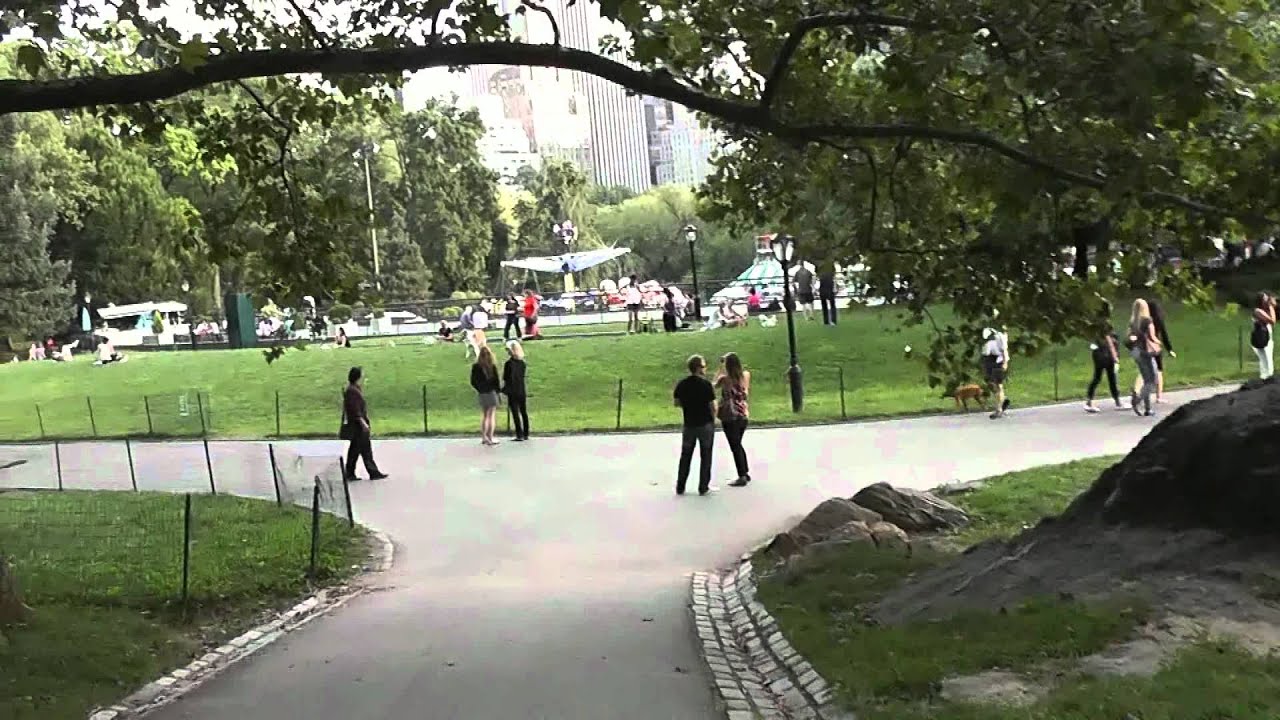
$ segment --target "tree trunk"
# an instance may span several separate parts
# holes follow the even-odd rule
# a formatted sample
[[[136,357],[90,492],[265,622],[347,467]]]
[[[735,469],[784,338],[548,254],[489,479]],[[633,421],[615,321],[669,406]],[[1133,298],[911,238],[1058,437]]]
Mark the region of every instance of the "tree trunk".
[[[30,610],[22,600],[16,580],[11,567],[4,556],[0,554],[0,629],[25,621],[30,616]]]

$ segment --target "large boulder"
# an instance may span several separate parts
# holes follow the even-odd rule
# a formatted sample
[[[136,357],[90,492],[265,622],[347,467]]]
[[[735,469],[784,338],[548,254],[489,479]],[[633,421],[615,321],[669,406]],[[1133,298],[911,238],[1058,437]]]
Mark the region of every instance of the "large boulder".
[[[881,521],[883,518],[877,513],[844,498],[831,498],[821,503],[802,520],[790,533],[803,544],[825,539],[835,530],[851,522],[858,521],[868,524]]]
[[[908,532],[925,532],[956,529],[968,524],[969,519],[966,513],[958,507],[929,493],[892,487],[886,483],[877,483],[862,490],[851,499],[853,503],[879,514],[885,522],[891,523]]]
[[[1124,460],[1103,472],[1093,485],[1070,505],[1061,518],[1062,522],[1093,521],[1175,529],[1206,528],[1233,533],[1280,534],[1280,384],[1273,380],[1248,382],[1237,391],[1184,405],[1155,426]]]

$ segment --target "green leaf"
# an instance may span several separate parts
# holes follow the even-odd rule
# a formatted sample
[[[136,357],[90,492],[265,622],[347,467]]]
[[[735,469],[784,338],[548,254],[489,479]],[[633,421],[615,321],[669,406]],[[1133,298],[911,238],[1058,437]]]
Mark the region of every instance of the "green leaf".
[[[194,70],[206,64],[208,60],[210,47],[202,38],[198,37],[186,43],[181,46],[179,63],[185,70]]]
[[[30,44],[23,44],[17,49],[16,60],[19,66],[32,77],[36,77],[41,69],[45,66],[46,59],[43,51],[40,47]]]

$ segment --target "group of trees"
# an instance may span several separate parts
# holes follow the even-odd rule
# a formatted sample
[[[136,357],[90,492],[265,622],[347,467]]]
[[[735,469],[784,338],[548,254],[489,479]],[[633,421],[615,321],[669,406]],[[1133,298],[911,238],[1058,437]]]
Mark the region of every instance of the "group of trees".
[[[523,175],[523,186],[514,192],[498,187],[496,175],[483,166],[477,144],[485,130],[476,113],[433,101],[419,112],[272,78],[207,89],[167,109],[170,118],[160,127],[137,126],[112,115],[77,111],[0,115],[2,226],[6,271],[0,289],[0,334],[23,339],[61,330],[72,317],[73,294],[91,293],[96,305],[162,299],[187,299],[198,316],[217,316],[222,291],[233,288],[294,305],[306,293],[328,302],[381,302],[493,290],[501,277],[500,262],[514,256],[563,252],[550,226],[569,218],[579,227],[574,249],[626,244],[636,251],[615,269],[680,281],[689,272],[680,227],[697,219],[696,202],[689,189],[663,188],[638,198],[616,189],[594,188],[575,165],[556,160]],[[15,75],[19,44],[0,45],[0,78]],[[709,262],[727,237],[708,228]],[[372,273],[375,235],[380,273]]]
[[[1017,328],[1021,350],[1088,332],[1103,299],[1117,292],[1130,272],[1111,273],[1111,256],[1144,264],[1159,236],[1175,236],[1185,258],[1206,251],[1209,234],[1269,232],[1280,196],[1273,168],[1280,159],[1280,83],[1275,70],[1280,29],[1271,0],[1184,0],[1166,3],[1083,0],[810,1],[728,6],[717,0],[597,0],[599,13],[626,29],[626,43],[607,37],[600,52],[513,41],[510,13],[548,12],[532,2],[504,12],[497,4],[347,0],[341,13],[195,2],[204,32],[175,20],[187,3],[127,2],[101,6],[70,0],[21,0],[0,13],[0,33],[13,28],[30,34],[19,55],[21,78],[0,85],[0,112],[95,108],[97,118],[157,142],[169,128],[193,126],[198,145],[235,160],[234,189],[253,189],[243,207],[231,203],[216,234],[198,202],[203,230],[180,238],[185,248],[202,239],[218,262],[252,255],[231,253],[244,238],[261,238],[254,270],[274,283],[351,289],[355,232],[333,233],[344,210],[291,181],[292,173],[347,159],[328,151],[309,161],[302,139],[310,127],[332,128],[354,109],[383,107],[406,70],[486,64],[541,65],[592,73],[640,93],[676,101],[709,117],[732,143],[705,195],[704,222],[737,229],[781,227],[802,238],[806,257],[866,261],[873,292],[899,296],[917,319],[927,322],[929,305],[944,299],[956,309],[954,324],[938,328],[931,361],[938,373],[966,362],[976,329],[994,318]],[[591,194],[546,169],[537,181],[579,197],[515,202],[506,234],[490,223],[490,270],[495,246],[549,243],[545,226]],[[1184,276],[1165,275],[1158,290],[1170,297],[1202,297],[1204,292]],[[1063,274],[1063,247],[1073,248],[1080,272],[1093,254],[1098,273]],[[441,273],[428,261],[432,284],[466,282],[466,273]],[[584,242],[608,225],[603,211],[583,227]],[[329,86],[274,78],[313,72]],[[258,86],[266,102],[247,103],[240,88]],[[447,217],[449,225],[483,235],[480,224]],[[235,243],[212,240],[235,222],[253,225],[228,234]],[[217,101],[232,106],[221,119],[208,117]],[[126,172],[128,163],[96,172]],[[111,133],[126,148],[136,141]]]

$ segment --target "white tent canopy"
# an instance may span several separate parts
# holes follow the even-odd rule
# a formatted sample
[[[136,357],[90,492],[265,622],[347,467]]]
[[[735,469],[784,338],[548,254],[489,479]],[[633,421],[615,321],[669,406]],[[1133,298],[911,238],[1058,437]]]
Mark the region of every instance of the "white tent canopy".
[[[537,272],[561,274],[581,271],[615,259],[630,252],[630,248],[603,248],[599,249],[553,256],[525,258],[501,262],[501,266]]]

